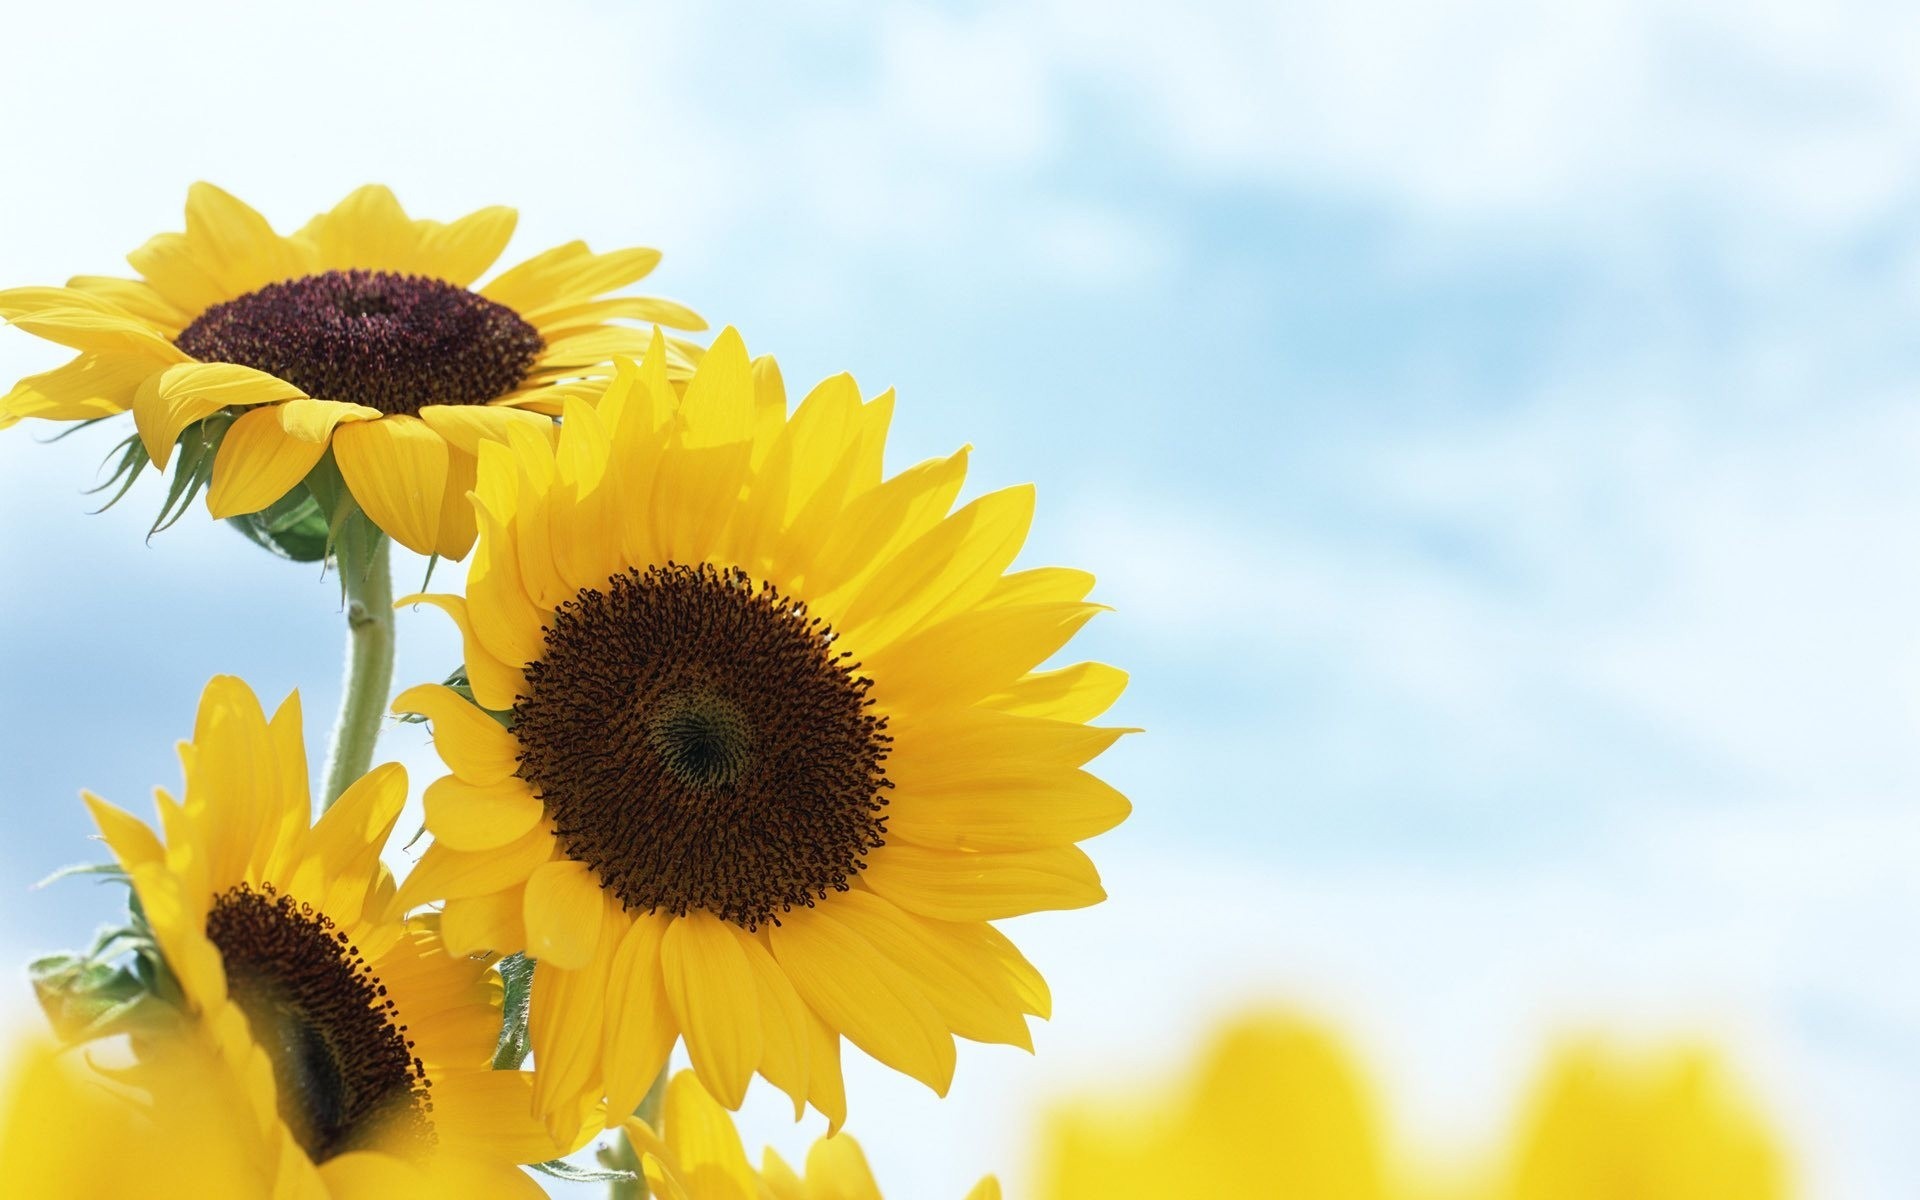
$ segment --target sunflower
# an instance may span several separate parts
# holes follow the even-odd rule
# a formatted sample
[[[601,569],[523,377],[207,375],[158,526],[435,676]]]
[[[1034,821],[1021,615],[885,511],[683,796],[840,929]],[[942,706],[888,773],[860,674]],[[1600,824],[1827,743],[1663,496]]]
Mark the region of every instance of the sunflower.
[[[426,822],[435,839],[401,888],[404,905],[445,899],[443,929],[455,950],[526,948],[536,959],[530,1027],[541,1112],[565,1125],[571,1101],[605,1094],[611,1117],[633,1110],[680,1037],[705,1087],[734,1109],[756,1070],[795,1100],[842,1120],[840,1037],[944,1094],[955,1068],[954,1036],[1031,1048],[1025,1017],[1049,1012],[1044,980],[990,921],[1039,910],[1085,907],[1105,897],[1091,860],[1076,844],[1121,822],[1128,800],[1082,768],[1126,731],[1087,725],[1118,697],[1126,676],[1099,663],[1036,671],[1096,613],[1087,573],[1055,567],[1007,573],[1033,514],[1030,486],[996,491],[949,513],[966,471],[966,451],[881,479],[891,394],[865,403],[849,376],[825,381],[789,416],[776,363],[750,360],[737,332],[722,332],[677,400],[658,335],[642,365],[624,362],[597,408],[570,400],[554,441],[514,428],[510,445],[483,443],[475,501],[481,530],[465,596],[425,596],[459,623],[473,702],[445,685],[409,689],[394,708],[427,716],[450,774],[426,789]]]
[[[1253,1015],[1222,1030],[1188,1080],[1155,1083],[1060,1106],[1045,1124],[1038,1195],[1046,1200],[1155,1200],[1169,1196],[1203,1196],[1218,1200],[1264,1200],[1269,1197],[1313,1197],[1317,1200],[1384,1200],[1402,1194],[1391,1185],[1383,1123],[1365,1077],[1341,1042],[1314,1024],[1284,1015]]]
[[[35,1038],[20,1043],[0,1090],[0,1175],[13,1195],[51,1200],[138,1196],[151,1200],[255,1200],[270,1184],[228,1130],[245,1127],[233,1090],[207,1086],[206,1060],[189,1041],[155,1048],[146,1062],[109,1071],[96,1066],[85,1053]]]
[[[844,1133],[818,1139],[808,1153],[803,1174],[797,1173],[769,1147],[758,1172],[752,1168],[731,1118],[704,1089],[693,1072],[683,1071],[674,1075],[666,1090],[661,1134],[638,1118],[628,1118],[623,1126],[639,1157],[652,1194],[662,1200],[882,1200],[880,1192],[858,1142]],[[1000,1200],[1000,1186],[988,1175],[967,1193],[966,1200]]]
[[[1700,1047],[1682,1047],[1636,1057],[1591,1041],[1567,1045],[1554,1059],[1539,1085],[1515,1145],[1504,1200],[1782,1200],[1795,1193],[1785,1155],[1773,1130],[1733,1081],[1723,1062]]]
[[[1636,1058],[1597,1043],[1575,1043],[1555,1054],[1506,1146],[1436,1157],[1392,1144],[1368,1080],[1342,1042],[1315,1023],[1280,1014],[1249,1014],[1224,1028],[1189,1079],[1103,1093],[1057,1107],[1044,1126],[1037,1196],[1044,1200],[1154,1200],[1173,1195],[1243,1200],[1301,1196],[1330,1200],[1784,1200],[1795,1193],[1780,1142],[1715,1056],[1699,1048],[1681,1048]]]
[[[578,240],[542,253],[472,288],[502,253],[517,220],[511,208],[489,207],[450,223],[409,218],[386,187],[366,185],[289,237],[278,234],[258,212],[215,186],[198,182],[188,192],[184,233],[160,233],[127,257],[140,279],[81,275],[62,287],[26,287],[0,292],[0,319],[81,353],[63,367],[24,379],[0,400],[0,429],[26,417],[79,422],[131,410],[147,455],[164,470],[184,430],[219,413],[232,418],[212,463],[206,503],[217,518],[266,509],[300,483],[329,450],[360,509],[395,540],[422,554],[464,557],[475,535],[466,493],[472,485],[475,445],[517,422],[542,424],[571,386],[605,375],[611,355],[644,349],[644,333],[613,322],[630,319],[682,329],[705,328],[699,316],[668,300],[605,294],[646,276],[660,256],[648,248],[595,253]]]
[[[298,698],[290,695],[269,722],[251,691],[236,678],[216,677],[202,695],[193,741],[181,745],[188,786],[181,801],[157,792],[164,841],[143,822],[90,794],[85,801],[134,889],[196,1037],[210,1046],[211,1076],[240,1090],[251,1117],[232,1129],[276,1195],[383,1196],[426,1166],[439,1177],[458,1176],[483,1195],[539,1195],[515,1163],[544,1161],[575,1149],[593,1129],[561,1142],[528,1116],[531,1081],[526,1072],[489,1070],[501,1026],[500,983],[486,959],[449,954],[431,919],[403,921],[392,913],[396,883],[379,858],[406,796],[406,773],[394,763],[371,770],[312,824]]]

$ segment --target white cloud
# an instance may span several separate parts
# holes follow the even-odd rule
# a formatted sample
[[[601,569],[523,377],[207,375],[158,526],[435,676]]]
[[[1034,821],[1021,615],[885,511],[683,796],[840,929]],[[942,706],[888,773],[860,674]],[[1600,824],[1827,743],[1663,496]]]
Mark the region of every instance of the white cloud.
[[[1120,21],[1089,0],[1053,0],[1034,21],[1060,61],[1128,109],[1170,157],[1202,172],[1250,177],[1320,191],[1343,186],[1441,214],[1593,218],[1644,202],[1694,204],[1756,220],[1786,217],[1827,228],[1883,213],[1914,185],[1920,91],[1910,71],[1918,36],[1897,4],[1755,5],[1604,0],[1546,7],[1509,0],[1475,0],[1439,5],[1390,0],[1276,5],[1249,0],[1137,12]]]

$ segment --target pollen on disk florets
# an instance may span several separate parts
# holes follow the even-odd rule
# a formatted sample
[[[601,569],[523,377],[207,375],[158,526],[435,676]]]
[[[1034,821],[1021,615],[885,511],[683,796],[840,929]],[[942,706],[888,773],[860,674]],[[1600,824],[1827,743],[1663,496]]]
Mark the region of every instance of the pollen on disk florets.
[[[207,309],[178,335],[178,349],[201,361],[233,363],[269,373],[318,398],[363,404],[390,414],[415,414],[422,406],[482,404],[508,394],[524,380],[545,345],[538,331],[510,308],[443,280],[385,271],[337,270],[274,283]]]
[[[527,670],[527,690],[514,705],[514,730],[521,747],[520,773],[543,799],[562,846],[631,911],[708,912],[751,929],[843,889],[885,838],[887,722],[872,712],[870,686],[824,622],[771,587],[737,570],[671,564],[627,571],[561,605],[547,629],[543,656]]]
[[[265,1049],[273,1065],[279,1114],[311,1160],[318,1163],[350,1150],[424,1148],[433,1142],[429,1080],[386,989],[348,938],[327,916],[267,886],[257,889],[242,883],[215,898],[204,931],[222,957],[229,997],[246,1016],[254,1040]]]

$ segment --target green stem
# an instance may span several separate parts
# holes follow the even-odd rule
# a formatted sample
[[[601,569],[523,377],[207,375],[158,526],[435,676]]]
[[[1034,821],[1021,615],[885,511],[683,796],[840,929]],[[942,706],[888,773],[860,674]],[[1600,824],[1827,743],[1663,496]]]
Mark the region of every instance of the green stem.
[[[340,561],[348,631],[348,646],[342,699],[327,758],[323,804],[329,806],[370,767],[391,689],[394,658],[394,616],[388,539],[381,535],[364,562]]]
[[[623,1130],[617,1135],[615,1144],[604,1153],[603,1159],[610,1167],[632,1171],[637,1178],[631,1182],[616,1182],[610,1185],[610,1200],[646,1200],[650,1191],[641,1170],[640,1157]],[[669,1067],[664,1067],[633,1114],[658,1133],[662,1130],[660,1119],[669,1072]]]

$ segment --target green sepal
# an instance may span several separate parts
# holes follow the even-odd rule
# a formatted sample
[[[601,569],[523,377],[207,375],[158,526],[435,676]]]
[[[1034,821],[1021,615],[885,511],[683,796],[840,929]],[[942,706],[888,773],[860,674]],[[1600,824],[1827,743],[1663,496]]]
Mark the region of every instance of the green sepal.
[[[139,973],[124,965],[102,962],[90,955],[55,954],[29,963],[28,972],[38,1000],[55,1032],[69,1041],[80,1042],[116,1034],[149,1031],[178,1011],[159,999]]]
[[[125,882],[129,879],[126,870],[117,863],[81,863],[59,868],[31,886],[31,890],[40,890],[69,878],[92,875],[105,877],[107,882]]]
[[[516,953],[502,958],[496,966],[503,980],[503,1019],[501,1032],[492,1064],[496,1070],[517,1070],[523,1065],[530,1052],[529,1013],[535,961],[523,953]]]
[[[169,528],[181,519],[193,502],[209,484],[219,445],[235,419],[230,413],[223,411],[209,416],[190,426],[183,432],[176,446],[173,474],[163,506],[148,534],[149,538]]]
[[[107,478],[94,488],[87,489],[86,494],[96,494],[118,484],[111,496],[93,512],[93,516],[106,511],[122,500],[151,461],[144,444],[137,433],[129,436],[115,446],[102,461],[102,469],[117,456],[119,461]]]
[[[332,556],[338,565],[343,604],[346,599],[347,580],[351,577],[364,580],[372,569],[376,554],[383,551],[383,533],[363,512],[347,487],[329,447],[304,482],[304,488],[314,501],[326,525],[323,557]]]
[[[228,523],[251,541],[279,557],[296,562],[316,562],[324,560],[328,552],[330,528],[327,516],[310,490],[300,485],[263,510],[228,518]]]
[[[565,1181],[583,1183],[618,1183],[629,1184],[637,1182],[640,1177],[632,1170],[612,1168],[602,1169],[583,1167],[561,1159],[527,1165],[534,1171]]]

